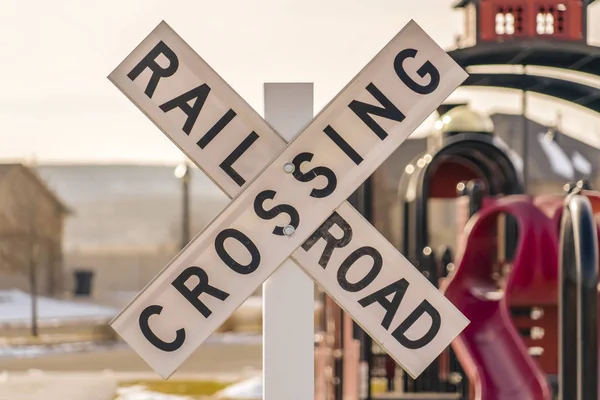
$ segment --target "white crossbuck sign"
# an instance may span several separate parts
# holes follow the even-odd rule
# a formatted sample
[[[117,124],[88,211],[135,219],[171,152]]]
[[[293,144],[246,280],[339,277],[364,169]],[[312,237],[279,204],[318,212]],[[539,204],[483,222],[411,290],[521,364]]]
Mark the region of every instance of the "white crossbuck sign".
[[[468,76],[414,21],[410,21],[289,145],[202,59],[163,21],[110,75],[109,79],[143,111],[172,141],[232,199],[231,203],[165,267],[111,323],[112,328],[163,378],[168,378],[286,259],[291,258],[325,289],[327,293],[413,377],[418,376],[470,322],[415,268],[345,200],[375,171],[378,167]]]

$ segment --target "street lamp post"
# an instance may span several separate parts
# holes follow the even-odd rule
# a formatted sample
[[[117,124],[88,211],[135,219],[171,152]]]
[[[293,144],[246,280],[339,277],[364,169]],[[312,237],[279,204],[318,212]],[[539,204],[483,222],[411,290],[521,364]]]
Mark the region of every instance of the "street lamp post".
[[[174,172],[175,177],[181,181],[182,189],[182,210],[181,233],[181,242],[180,246],[182,250],[189,242],[190,238],[190,205],[189,199],[190,195],[189,192],[191,173],[189,166],[187,162],[183,162],[177,166]]]

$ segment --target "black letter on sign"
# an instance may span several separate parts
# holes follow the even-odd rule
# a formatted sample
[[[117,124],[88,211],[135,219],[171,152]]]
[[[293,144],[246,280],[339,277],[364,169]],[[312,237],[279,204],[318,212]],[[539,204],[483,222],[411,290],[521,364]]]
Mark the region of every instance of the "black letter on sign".
[[[260,263],[261,257],[258,249],[252,241],[245,235],[241,232],[235,229],[225,229],[216,236],[215,243],[215,248],[217,253],[223,262],[235,272],[245,275],[250,274],[256,270]],[[234,260],[227,252],[224,247],[224,241],[229,238],[233,238],[237,240],[246,247],[251,256],[251,262],[247,265],[243,265]]]
[[[140,329],[145,338],[154,346],[159,349],[166,352],[173,352],[180,348],[183,344],[186,337],[185,330],[182,328],[177,330],[175,338],[172,342],[165,342],[156,336],[149,326],[149,318],[153,315],[159,315],[162,311],[163,307],[158,305],[151,305],[143,310],[139,318],[139,323]]]
[[[233,150],[231,154],[220,164],[220,167],[227,173],[230,178],[236,182],[240,187],[244,185],[246,181],[231,167],[239,158],[259,137],[253,130],[240,144],[237,148]]]
[[[361,247],[350,254],[342,263],[337,274],[337,279],[340,286],[345,290],[349,292],[357,292],[363,289],[373,282],[381,270],[383,262],[381,254],[375,249],[371,247]],[[373,265],[370,270],[362,279],[355,283],[350,283],[347,279],[347,274],[352,265],[363,256],[370,256],[373,260]]]
[[[329,125],[324,128],[324,133],[358,166],[364,159],[351,147],[349,143],[344,140],[335,129]]]
[[[145,94],[151,99],[160,80],[160,79],[172,76],[177,70],[179,65],[177,56],[164,42],[160,41],[129,73],[127,76],[133,81],[147,68],[151,69],[152,73],[151,77],[145,90]],[[156,59],[160,54],[164,55],[169,61],[169,65],[165,68],[161,67],[156,61]]]
[[[161,110],[165,113],[175,108],[180,108],[188,117],[182,129],[185,133],[189,135],[192,129],[206,100],[211,89],[205,83],[173,99],[168,101],[160,106]],[[194,100],[193,106],[189,106],[189,102]]]
[[[360,300],[359,304],[364,307],[368,306],[377,301],[386,311],[384,318],[381,324],[385,329],[388,329],[400,305],[409,284],[405,279],[401,279],[393,283]],[[386,298],[393,293],[394,295],[391,301]]]
[[[219,165],[236,184],[241,187],[246,183],[245,179],[240,176],[238,172],[233,169],[232,166],[241,156],[259,137],[253,130],[231,153],[223,162]],[[229,124],[237,114],[230,108],[208,131],[207,133],[198,140],[197,144],[202,150]]]
[[[322,166],[316,167],[306,173],[302,173],[300,170],[300,165],[305,162],[311,161],[314,154],[306,152],[297,155],[292,162],[294,165],[295,169],[293,173],[294,178],[301,182],[309,182],[316,178],[319,175],[327,177],[327,185],[321,189],[313,189],[310,195],[311,197],[322,198],[329,196],[335,189],[337,185],[337,178],[334,172],[329,168]]]
[[[200,138],[197,144],[203,150],[233,119],[237,114],[230,108],[209,130],[205,135]]]
[[[261,218],[266,220],[270,220],[278,216],[279,214],[284,213],[288,215],[290,219],[290,225],[297,229],[299,224],[299,215],[297,211],[293,206],[286,204],[278,205],[266,211],[263,206],[266,199],[274,199],[276,192],[272,190],[264,190],[255,197],[254,208],[255,213]],[[283,236],[283,227],[277,226],[273,229],[273,234]]]
[[[418,51],[414,49],[406,49],[397,54],[394,63],[394,69],[399,78],[413,91],[420,94],[429,94],[436,90],[440,82],[440,73],[430,61],[426,61],[417,71],[418,75],[423,78],[428,74],[430,77],[430,82],[425,87],[415,82],[404,70],[403,63],[407,58],[414,58]]]
[[[336,211],[301,245],[302,247],[307,253],[321,237],[326,241],[326,246],[319,260],[319,265],[326,268],[334,249],[344,247],[351,241],[352,235],[352,230],[350,226]],[[342,230],[343,234],[339,239],[333,236],[329,231],[333,225],[337,225]]]
[[[366,88],[369,93],[381,104],[383,105],[383,108],[378,106],[365,103],[354,99],[348,106],[382,141],[389,135],[370,115],[375,115],[400,122],[401,122],[405,119],[405,115],[372,83],[369,83]]]
[[[431,342],[438,332],[441,326],[441,318],[439,312],[425,299],[407,318],[407,319],[400,324],[392,334],[392,335],[403,346],[410,349],[419,349]],[[432,319],[432,323],[428,332],[422,337],[416,340],[412,340],[406,337],[405,332],[426,312]]]
[[[191,266],[186,269],[172,282],[172,286],[181,294],[207,319],[213,312],[198,298],[203,292],[222,301],[228,298],[229,294],[218,289],[210,285],[208,275],[203,269],[196,266]],[[185,285],[186,281],[192,276],[196,276],[199,280],[198,284],[191,290]]]

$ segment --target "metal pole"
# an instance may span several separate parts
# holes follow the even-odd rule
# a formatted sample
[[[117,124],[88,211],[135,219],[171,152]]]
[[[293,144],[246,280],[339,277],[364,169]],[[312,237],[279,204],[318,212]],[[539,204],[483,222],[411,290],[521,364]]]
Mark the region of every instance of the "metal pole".
[[[174,172],[176,178],[180,180],[182,187],[182,210],[180,248],[182,249],[190,242],[190,190],[191,170],[189,165],[186,161],[179,165],[178,165]]]
[[[190,241],[190,172],[189,168],[185,168],[187,169],[186,174],[182,180],[182,192],[183,196],[182,213],[182,241],[181,246],[182,250]]]
[[[576,294],[577,278],[575,263],[575,247],[573,236],[572,216],[567,207],[565,208],[561,223],[559,258],[559,279],[560,285],[559,298],[559,400],[576,400],[578,367],[577,358],[577,298]]]
[[[588,197],[578,195],[578,189],[566,198],[561,224],[559,258],[561,288],[560,293],[560,318],[559,333],[560,341],[559,388],[561,400],[597,400],[598,354],[598,313],[597,298],[598,266],[598,246],[597,227]]]
[[[528,140],[529,139],[527,114],[528,108],[527,95],[527,91],[523,89],[522,96],[522,101],[521,105],[522,113],[522,128],[523,132],[522,139],[522,149],[523,171],[523,190],[526,195],[528,190],[529,174],[529,170],[528,155],[529,151]],[[523,66],[523,75],[527,74],[526,66]]]
[[[36,226],[38,218],[38,203],[34,202],[33,198],[26,199],[26,200],[30,206],[29,213],[28,239],[29,243],[29,253],[28,257],[29,265],[29,277],[31,305],[31,333],[33,337],[38,337],[39,333],[38,324],[38,270],[37,266],[39,259],[40,249],[38,231]]]
[[[598,323],[597,308],[598,258],[598,240],[595,220],[588,198],[583,196],[578,196],[581,218],[575,221],[574,237],[579,249],[578,280],[578,326],[579,330],[577,343],[578,349],[580,372],[578,384],[579,400],[596,400],[598,396],[597,380],[598,376]]]
[[[30,238],[33,242],[30,248],[31,253],[29,256],[29,272],[31,307],[31,333],[33,337],[37,337],[39,335],[38,324],[38,314],[37,303],[38,299],[37,282],[37,276],[38,244],[35,242],[36,238]],[[34,235],[31,232],[30,235]]]

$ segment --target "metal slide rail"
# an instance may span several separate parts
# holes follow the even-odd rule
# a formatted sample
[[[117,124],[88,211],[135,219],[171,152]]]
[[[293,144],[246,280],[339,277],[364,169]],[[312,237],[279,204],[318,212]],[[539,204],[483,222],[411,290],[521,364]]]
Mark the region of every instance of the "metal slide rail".
[[[561,400],[598,400],[598,311],[597,301],[598,267],[598,240],[597,227],[589,199],[577,190],[566,196],[560,228],[559,263],[560,284],[559,297],[559,344],[560,348],[559,375],[559,392]]]

